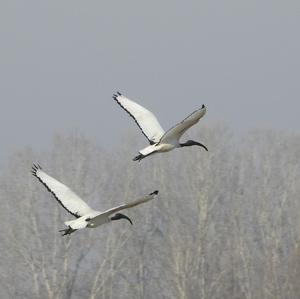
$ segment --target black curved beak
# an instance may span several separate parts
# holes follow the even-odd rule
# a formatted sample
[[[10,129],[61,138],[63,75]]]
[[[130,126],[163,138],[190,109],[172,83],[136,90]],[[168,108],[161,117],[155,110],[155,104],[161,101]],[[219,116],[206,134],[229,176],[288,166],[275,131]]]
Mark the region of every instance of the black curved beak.
[[[111,216],[111,220],[112,220],[127,219],[131,224],[132,226],[133,224],[130,218],[123,214],[119,213],[118,213],[116,214],[112,217]]]
[[[207,147],[204,145],[200,143],[196,142],[196,145],[203,147],[206,151],[208,151]]]
[[[133,224],[131,220],[128,216],[121,214],[120,213],[121,217],[119,218],[127,219],[131,224],[132,226]]]

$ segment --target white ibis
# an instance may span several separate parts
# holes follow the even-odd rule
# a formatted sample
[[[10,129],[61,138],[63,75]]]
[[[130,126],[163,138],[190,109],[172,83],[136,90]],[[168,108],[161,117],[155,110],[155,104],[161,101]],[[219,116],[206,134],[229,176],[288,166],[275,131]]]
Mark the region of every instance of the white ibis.
[[[113,95],[113,99],[132,117],[150,143],[150,145],[139,151],[139,155],[132,159],[135,161],[139,161],[152,154],[167,152],[177,148],[196,145],[202,147],[207,151],[209,150],[202,144],[193,140],[189,140],[181,144],[179,140],[184,133],[192,126],[196,124],[206,113],[206,108],[204,105],[199,109],[190,114],[190,115],[167,131],[163,130],[154,114],[145,108],[122,95],[121,93],[117,92],[117,94]]]
[[[96,211],[91,208],[77,195],[68,187],[47,174],[42,170],[41,166],[34,164],[32,168],[32,174],[46,187],[48,191],[52,193],[57,201],[71,214],[77,218],[77,219],[64,222],[68,227],[67,229],[59,230],[65,235],[69,235],[75,231],[86,227],[90,228],[94,228],[98,226],[115,220],[126,219],[132,224],[131,219],[125,215],[117,212],[136,206],[151,200],[157,196],[158,192],[157,190],[144,197],[131,202],[120,205],[102,212]]]

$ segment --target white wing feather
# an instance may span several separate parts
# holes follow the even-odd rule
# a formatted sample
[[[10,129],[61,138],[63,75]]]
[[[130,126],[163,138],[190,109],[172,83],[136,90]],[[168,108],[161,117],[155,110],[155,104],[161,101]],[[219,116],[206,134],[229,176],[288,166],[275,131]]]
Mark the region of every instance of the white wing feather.
[[[145,108],[131,100],[122,95],[123,94],[118,93],[118,94],[113,96],[114,100],[133,118],[145,136],[149,140],[150,144],[157,143],[165,133],[154,114]]]
[[[141,204],[149,201],[153,199],[158,196],[158,191],[154,191],[148,195],[136,200],[132,202],[126,203],[113,208],[107,210],[102,213],[98,216],[102,216],[104,214],[110,215],[119,211],[126,209],[128,209]],[[95,219],[97,217],[96,215]]]
[[[175,141],[179,141],[181,137],[190,127],[194,125],[205,115],[206,111],[206,108],[203,104],[202,108],[195,111],[187,117],[184,120],[177,124],[166,132],[162,137],[160,141],[160,143],[171,143]]]
[[[47,174],[42,170],[40,166],[34,165],[32,168],[32,174],[38,178],[41,183],[50,191],[61,205],[70,213],[76,217],[80,217],[95,211],[89,207],[82,199],[69,188],[63,184]]]

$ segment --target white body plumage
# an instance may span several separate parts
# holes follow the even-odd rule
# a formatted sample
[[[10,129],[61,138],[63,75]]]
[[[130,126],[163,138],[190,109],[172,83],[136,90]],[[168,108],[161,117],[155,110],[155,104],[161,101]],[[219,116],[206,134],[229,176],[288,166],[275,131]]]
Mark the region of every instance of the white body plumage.
[[[151,144],[139,151],[139,155],[132,160],[138,160],[138,161],[150,155],[157,153],[164,153],[180,147],[196,145],[200,146],[207,150],[207,148],[202,144],[198,142],[190,140],[184,143],[180,143],[179,141],[181,137],[189,128],[197,123],[206,113],[206,108],[204,105],[199,109],[195,111],[179,123],[167,131],[165,133],[154,114],[145,108],[124,96],[120,93],[118,93],[112,97],[135,121],[149,142]]]
[[[77,218],[77,219],[66,221],[65,224],[68,228],[60,231],[65,233],[62,235],[70,234],[77,230],[85,228],[94,228],[114,220],[127,219],[132,224],[131,219],[125,215],[118,213],[119,211],[133,207],[154,199],[157,195],[159,191],[154,191],[148,195],[134,201],[120,205],[102,212],[94,210],[87,205],[80,197],[69,188],[43,171],[39,165],[34,165],[32,168],[32,173],[54,196],[61,205],[64,208],[71,214]]]

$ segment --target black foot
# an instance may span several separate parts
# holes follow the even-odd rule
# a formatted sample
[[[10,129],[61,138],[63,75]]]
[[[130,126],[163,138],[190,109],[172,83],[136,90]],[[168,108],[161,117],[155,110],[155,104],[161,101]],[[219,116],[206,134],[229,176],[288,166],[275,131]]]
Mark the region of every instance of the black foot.
[[[134,160],[132,161],[139,161],[140,162],[143,158],[147,157],[141,154],[140,154],[132,159]]]
[[[69,228],[61,230],[59,230],[59,232],[63,232],[62,236],[69,235],[76,231],[76,229],[72,229],[70,226]]]

